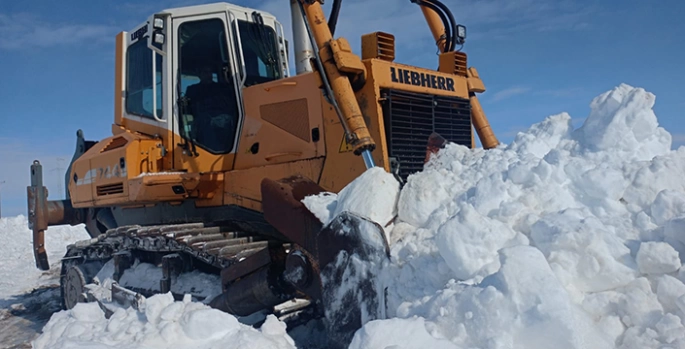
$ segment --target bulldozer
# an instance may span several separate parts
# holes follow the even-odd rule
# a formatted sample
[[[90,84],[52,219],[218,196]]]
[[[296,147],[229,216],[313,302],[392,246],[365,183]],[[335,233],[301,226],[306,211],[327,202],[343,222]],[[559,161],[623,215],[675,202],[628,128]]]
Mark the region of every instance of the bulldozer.
[[[476,69],[467,65],[467,55],[461,50],[466,38],[466,27],[457,24],[451,11],[438,0],[410,0],[422,11],[437,47],[438,69],[429,69],[395,62],[395,36],[379,31],[361,36],[361,54],[355,53],[346,38],[334,38],[342,0],[334,0],[328,20],[320,0],[291,0],[292,45],[286,38],[282,23],[270,13],[223,2],[168,9],[153,14],[133,30],[120,32],[115,38],[114,117],[111,136],[97,141],[88,140],[77,130],[76,149],[65,176],[66,199],[49,200],[40,162],[35,159],[30,169],[31,184],[27,189],[28,214],[36,266],[43,271],[50,268],[43,240],[50,225],[84,225],[91,239],[69,245],[61,263],[60,285],[63,307],[68,310],[80,302],[103,301],[91,290],[98,274],[109,267],[111,279],[109,300],[136,307],[143,296],[171,292],[176,298],[189,294],[215,308],[244,318],[259,312],[276,314],[292,322],[323,318],[332,342],[344,345],[365,322],[384,317],[384,288],[375,281],[375,274],[390,254],[382,223],[345,211],[324,225],[302,202],[306,196],[338,192],[369,169],[379,167],[395,176],[400,185],[424,166],[427,157],[449,142],[476,148],[475,131],[484,149],[498,146],[476,94],[486,91]],[[218,291],[210,296],[186,277],[195,273],[212,276]],[[130,270],[143,263],[158,270],[137,283]],[[362,268],[359,263],[372,263],[376,268]],[[291,74],[290,57],[297,66]]]

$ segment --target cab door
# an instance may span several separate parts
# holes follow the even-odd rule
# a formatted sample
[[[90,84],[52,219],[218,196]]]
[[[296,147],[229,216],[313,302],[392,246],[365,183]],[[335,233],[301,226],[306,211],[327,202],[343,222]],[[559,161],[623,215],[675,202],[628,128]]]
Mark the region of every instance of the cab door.
[[[227,171],[233,168],[238,139],[243,119],[243,110],[241,94],[241,79],[234,50],[227,12],[173,18],[173,31],[174,48],[171,56],[173,67],[175,112],[174,123],[174,167],[178,170],[186,170],[190,172],[212,172]]]

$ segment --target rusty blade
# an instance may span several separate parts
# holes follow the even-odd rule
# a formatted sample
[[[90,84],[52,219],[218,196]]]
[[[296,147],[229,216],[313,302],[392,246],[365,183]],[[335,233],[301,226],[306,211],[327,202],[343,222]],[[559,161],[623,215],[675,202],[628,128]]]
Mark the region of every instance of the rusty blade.
[[[265,219],[288,240],[297,244],[316,255],[316,236],[322,228],[322,223],[306,207],[301,201],[307,196],[315,195],[324,191],[320,186],[306,177],[296,176],[276,181],[266,178],[261,182],[262,206]]]
[[[434,131],[428,138],[427,146],[426,155],[424,162],[425,164],[429,161],[431,154],[438,154],[439,150],[444,148],[448,141],[439,134]]]
[[[37,160],[31,166],[31,184],[27,189],[27,199],[29,219],[29,227],[32,231],[33,235],[33,246],[34,258],[37,268],[41,270],[49,270],[50,267],[45,247],[44,237],[48,224],[47,189],[43,186],[42,177],[42,166]]]

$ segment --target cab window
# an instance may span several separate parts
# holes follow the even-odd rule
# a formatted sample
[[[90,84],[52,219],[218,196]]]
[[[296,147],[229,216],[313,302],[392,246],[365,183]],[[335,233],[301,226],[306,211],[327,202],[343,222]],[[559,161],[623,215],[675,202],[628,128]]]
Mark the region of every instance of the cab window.
[[[126,109],[127,113],[150,118],[153,118],[153,84],[152,67],[153,51],[148,48],[146,39],[142,39],[128,47],[127,53],[126,76]],[[161,118],[163,115],[162,100],[163,93],[162,74],[162,56],[158,54],[154,54],[155,60],[155,74],[154,78],[156,97],[157,117]]]
[[[242,20],[238,20],[240,36],[245,63],[247,76],[245,85],[249,86],[282,78],[279,63],[278,54],[277,37],[276,33],[271,27],[264,25]],[[237,40],[233,40],[235,41],[237,46]]]
[[[239,112],[233,74],[230,64],[224,22],[219,19],[202,20],[185,22],[179,26],[178,34],[179,48],[180,92],[184,102],[181,114],[181,128],[186,139],[203,149],[215,154],[229,153],[233,150],[239,119]]]

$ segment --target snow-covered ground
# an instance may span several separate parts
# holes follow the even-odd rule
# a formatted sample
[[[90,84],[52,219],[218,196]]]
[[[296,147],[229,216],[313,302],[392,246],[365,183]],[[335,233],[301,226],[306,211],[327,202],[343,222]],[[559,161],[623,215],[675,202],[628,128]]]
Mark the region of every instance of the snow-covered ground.
[[[52,313],[60,310],[59,295],[59,288],[55,287],[59,283],[60,259],[64,254],[69,243],[89,237],[83,226],[72,227],[68,226],[51,227],[46,235],[46,247],[51,265],[51,270],[43,272],[36,268],[32,251],[32,234],[28,227],[28,222],[25,216],[0,218],[0,235],[2,239],[0,245],[0,348],[19,348],[28,347],[27,343],[39,334],[43,326],[49,319]]]
[[[32,240],[32,232],[28,228],[28,222],[25,216],[12,217],[0,218],[0,235],[2,239],[0,246],[0,305],[13,296],[36,287],[52,284],[59,274],[60,260],[66,251],[66,246],[72,242],[89,238],[84,226],[71,227],[65,226],[50,227],[49,231],[46,235],[46,248],[48,252],[48,259],[51,264],[51,270],[43,272],[36,268],[33,255]]]
[[[685,182],[685,148],[671,151],[671,135],[659,126],[652,109],[656,97],[643,89],[622,85],[593,99],[590,114],[582,127],[573,130],[570,116],[564,113],[546,118],[518,135],[512,143],[488,151],[450,145],[433,157],[422,172],[412,176],[401,192],[393,177],[375,168],[367,172],[342,192],[306,199],[306,204],[325,222],[344,210],[353,210],[386,226],[392,257],[378,277],[387,290],[387,319],[370,321],[354,335],[350,348],[685,348]],[[147,299],[141,311],[122,309],[107,320],[95,304],[85,304],[54,314],[34,344],[38,348],[169,348],[289,348],[295,346],[281,322],[272,317],[258,330],[238,323],[234,317],[187,300],[175,302],[165,294]],[[0,220],[0,230],[12,243],[0,247],[0,302],[47,281],[33,266],[29,233],[23,217]],[[48,251],[59,254],[73,234],[85,234],[81,228],[67,228],[61,233],[48,233]]]

